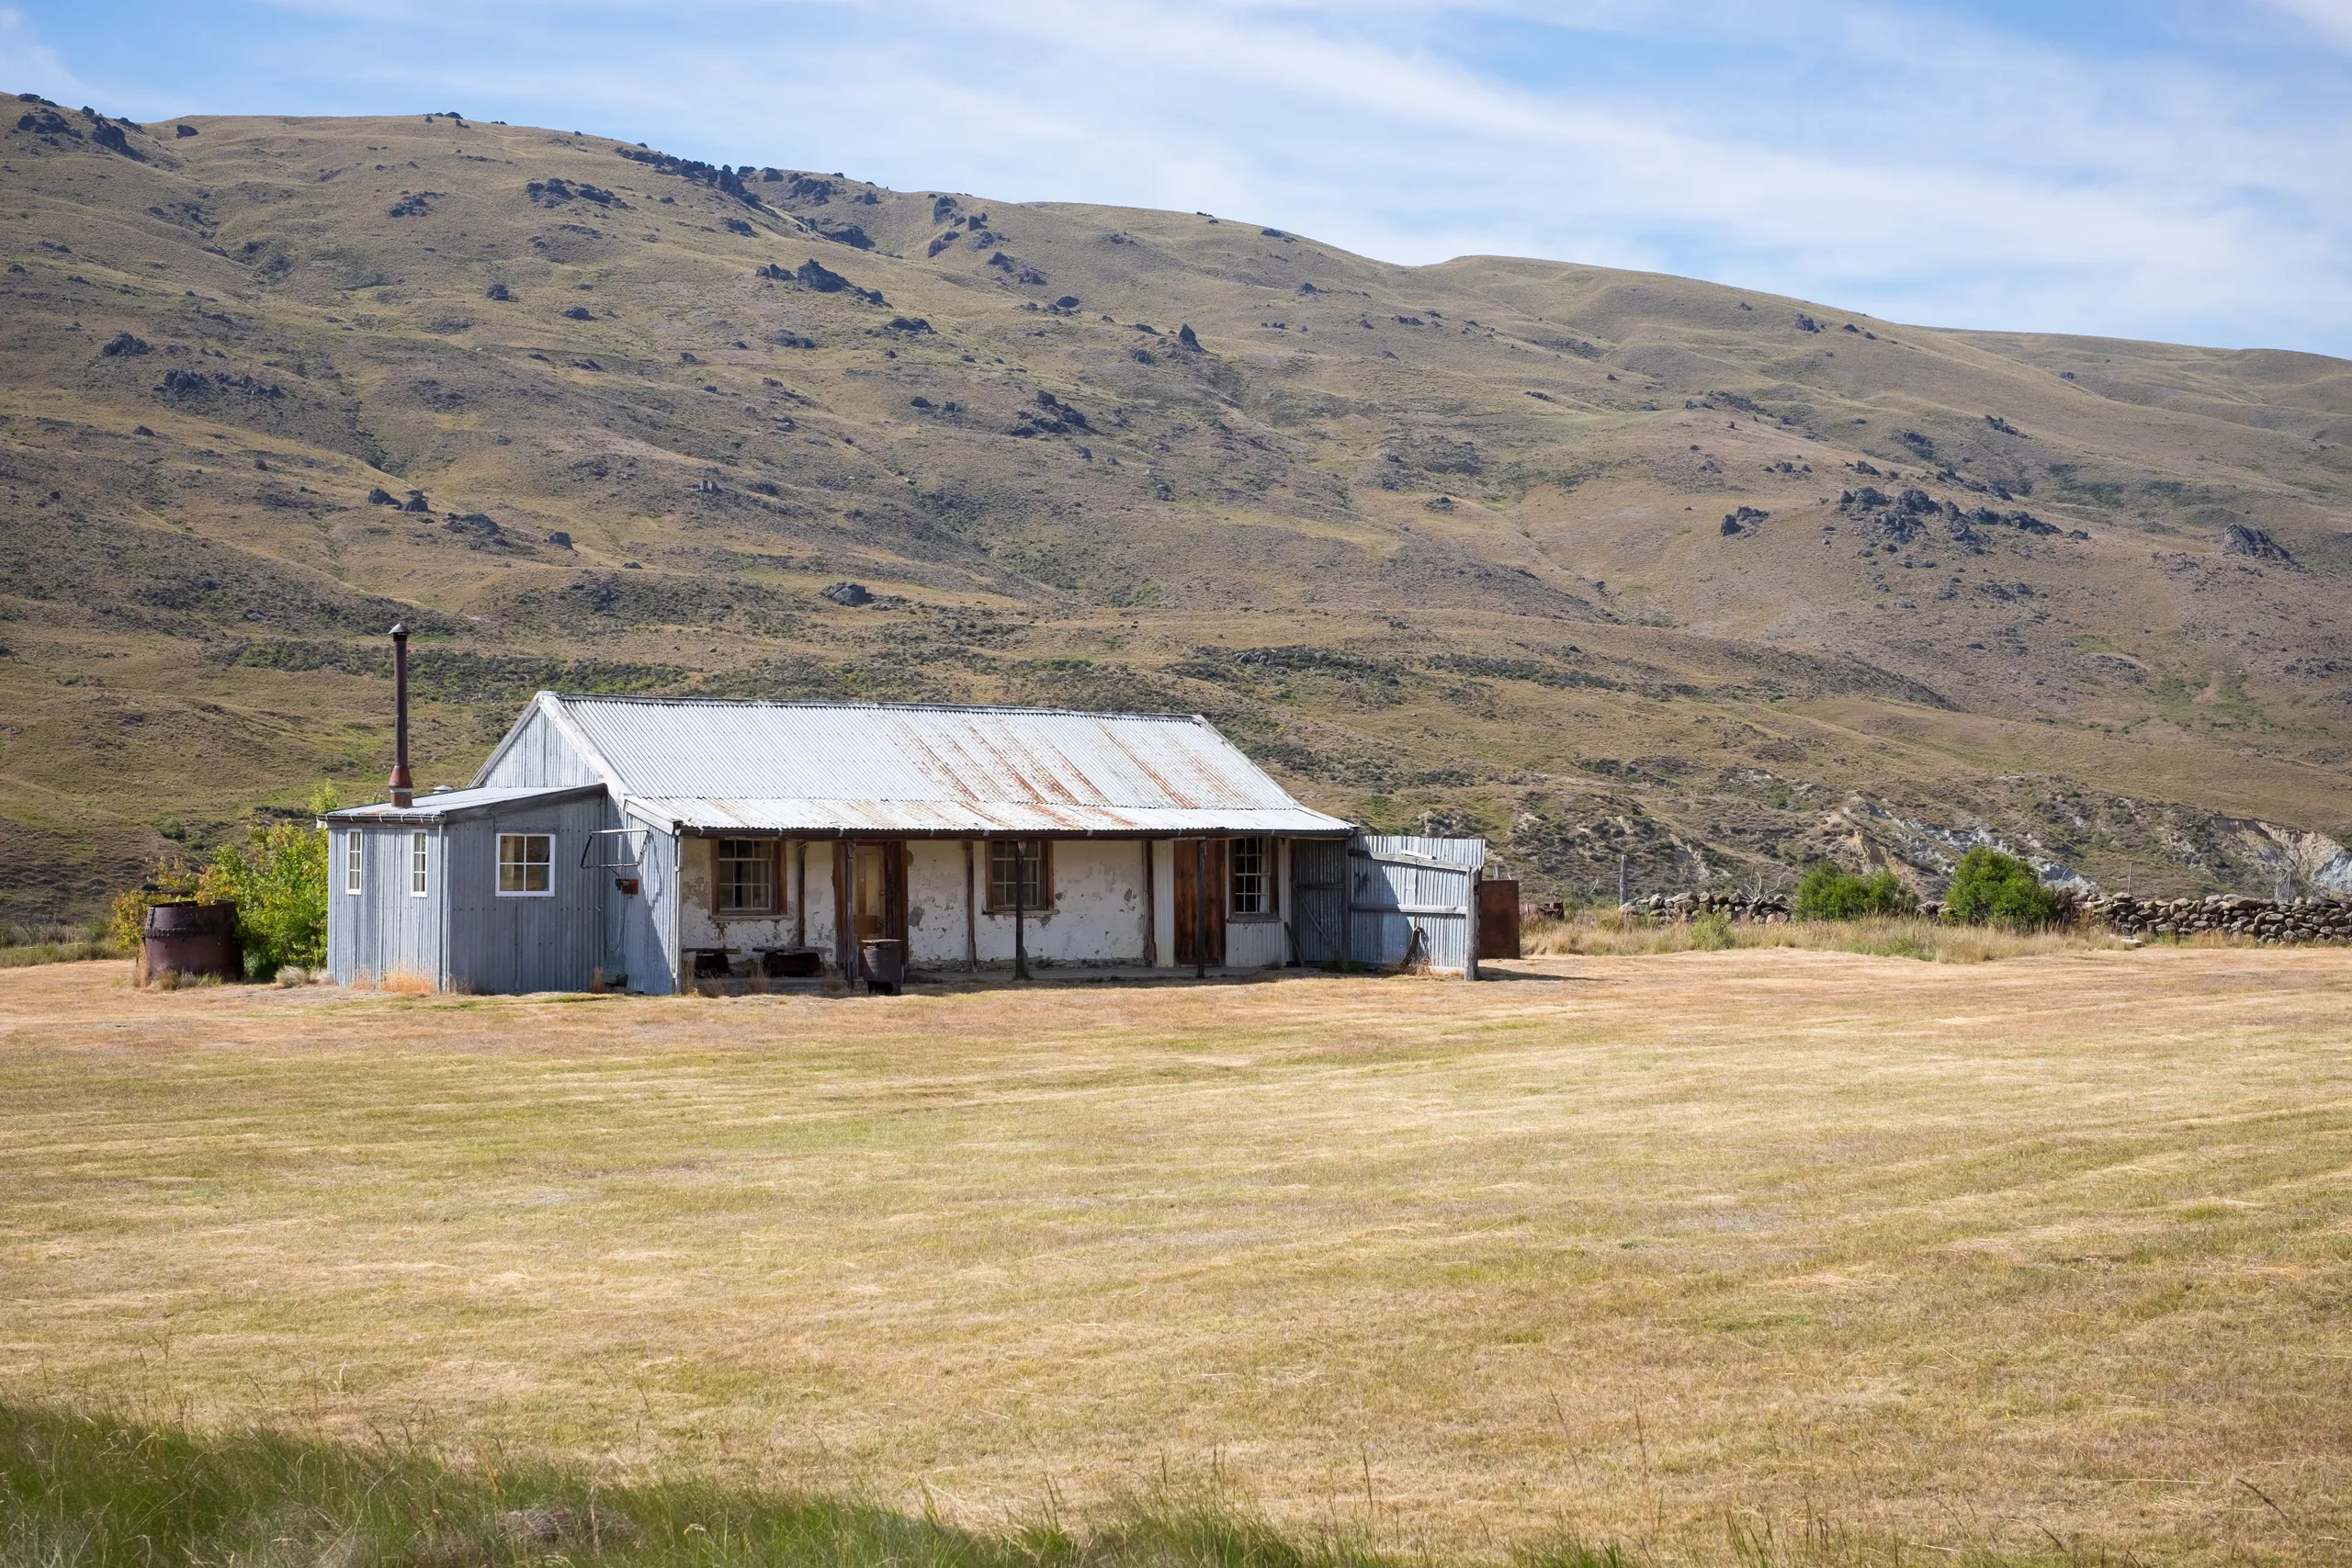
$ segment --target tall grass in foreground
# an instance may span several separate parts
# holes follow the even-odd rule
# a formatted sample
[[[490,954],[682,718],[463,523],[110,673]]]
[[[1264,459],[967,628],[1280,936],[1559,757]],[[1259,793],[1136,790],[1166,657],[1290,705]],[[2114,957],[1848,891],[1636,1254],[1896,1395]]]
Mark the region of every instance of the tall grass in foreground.
[[[1639,955],[1735,949],[1796,948],[1949,963],[1979,963],[2022,956],[2119,948],[2129,944],[2097,929],[2018,931],[1986,926],[1952,926],[1917,917],[1890,917],[1762,924],[1729,921],[1717,913],[1668,923],[1624,917],[1612,910],[1527,923],[1521,937],[1524,955]]]
[[[576,1568],[591,1561],[626,1568],[1430,1568],[1445,1562],[1423,1549],[1383,1551],[1347,1529],[1292,1534],[1218,1495],[1129,1497],[1081,1529],[1054,1509],[989,1532],[860,1502],[688,1481],[602,1487],[581,1471],[532,1463],[459,1471],[407,1434],[385,1435],[365,1448],[257,1430],[212,1435],[52,1409],[0,1403],[0,1568]],[[1900,1541],[1866,1542],[1816,1520],[1786,1536],[1760,1518],[1732,1518],[1715,1551],[1589,1544],[1571,1539],[1509,1553],[1510,1568],[1625,1568],[1714,1559],[1760,1568],[1898,1564],[1912,1555]],[[2052,1550],[2024,1559],[1944,1548],[1935,1561],[1996,1567],[2029,1562],[2076,1568],[2133,1560],[2052,1540]]]
[[[1399,1562],[1340,1537],[1295,1540],[1248,1511],[1214,1499],[1136,1501],[1081,1534],[1052,1513],[989,1533],[849,1500],[759,1492],[698,1481],[604,1487],[578,1471],[531,1464],[458,1471],[406,1436],[360,1449],[255,1430],[212,1436],[51,1410],[0,1404],[0,1568],[490,1568],[499,1564],[609,1562],[622,1568],[1033,1568],[1046,1562],[1079,1568],[1381,1568]],[[1560,1568],[1596,1568],[1613,1560],[1605,1551],[1559,1558]]]

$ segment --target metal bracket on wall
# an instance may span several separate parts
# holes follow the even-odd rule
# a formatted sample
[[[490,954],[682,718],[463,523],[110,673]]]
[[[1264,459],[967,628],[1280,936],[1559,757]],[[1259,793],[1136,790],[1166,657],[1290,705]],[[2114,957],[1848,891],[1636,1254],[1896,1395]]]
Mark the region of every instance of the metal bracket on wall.
[[[642,844],[651,829],[641,828],[594,829],[583,845],[580,865],[582,869],[635,870],[640,868]]]

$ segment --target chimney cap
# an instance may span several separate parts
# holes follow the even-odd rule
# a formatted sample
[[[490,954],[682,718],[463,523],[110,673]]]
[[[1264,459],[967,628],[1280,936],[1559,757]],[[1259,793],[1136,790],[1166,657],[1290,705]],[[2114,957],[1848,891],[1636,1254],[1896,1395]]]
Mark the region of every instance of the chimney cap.
[[[404,623],[396,623],[390,630],[390,635],[395,637],[403,637],[407,636],[408,632]]]

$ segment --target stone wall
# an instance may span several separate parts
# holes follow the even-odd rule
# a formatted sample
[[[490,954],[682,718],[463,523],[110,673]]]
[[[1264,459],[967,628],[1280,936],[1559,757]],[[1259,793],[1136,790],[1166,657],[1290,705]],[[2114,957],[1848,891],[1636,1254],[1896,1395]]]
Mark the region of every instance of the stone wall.
[[[1727,893],[1686,893],[1671,895],[1655,895],[1634,900],[1621,907],[1622,914],[1668,922],[1713,913],[1723,914],[1730,919],[1760,923],[1787,922],[1791,918],[1791,901],[1785,897],[1757,897]]]
[[[2215,894],[2199,898],[2153,899],[2119,896],[2095,896],[2074,904],[2077,918],[2130,937],[2188,936],[2211,931],[2250,936],[2261,941],[2289,943],[2352,941],[2352,900],[2332,897],[2280,901]]]
[[[2154,899],[2118,895],[2062,895],[2060,924],[2098,926],[2128,937],[2191,936],[2207,931],[2248,936],[2263,942],[2352,942],[2352,897],[2328,897],[2281,901],[2216,894],[2199,898]],[[1622,906],[1623,915],[1667,923],[1717,912],[1735,921],[1785,922],[1792,919],[1791,901],[1785,897],[1758,897],[1721,893],[1652,895]],[[1940,919],[1942,905],[1929,901],[1919,907],[1920,919]]]

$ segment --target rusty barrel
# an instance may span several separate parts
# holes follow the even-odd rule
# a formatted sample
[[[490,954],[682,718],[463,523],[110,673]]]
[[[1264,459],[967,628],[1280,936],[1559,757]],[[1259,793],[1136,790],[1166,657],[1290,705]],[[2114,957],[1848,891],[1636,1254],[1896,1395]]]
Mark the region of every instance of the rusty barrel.
[[[190,902],[156,904],[148,910],[142,931],[142,968],[150,980],[168,970],[189,976],[217,975],[226,979],[241,979],[243,971],[242,952],[236,937],[236,905],[227,902],[206,905]]]
[[[904,982],[906,971],[906,944],[898,939],[861,939],[859,945],[863,971],[870,987],[883,994],[896,994]]]

